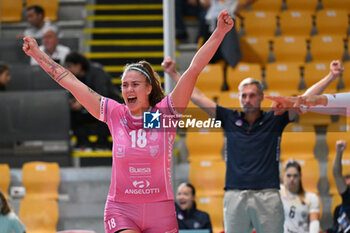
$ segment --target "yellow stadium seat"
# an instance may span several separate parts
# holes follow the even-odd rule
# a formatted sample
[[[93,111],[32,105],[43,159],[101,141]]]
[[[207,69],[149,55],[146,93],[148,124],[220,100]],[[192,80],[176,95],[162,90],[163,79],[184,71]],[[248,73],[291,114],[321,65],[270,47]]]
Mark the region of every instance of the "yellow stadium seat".
[[[282,5],[282,1],[280,0],[266,0],[262,1],[255,1],[251,6],[254,11],[266,11],[279,12],[281,9]]]
[[[2,0],[0,3],[0,20],[2,23],[17,22],[21,22],[22,18],[23,1],[21,0]]]
[[[333,60],[342,60],[342,59],[344,52],[344,38],[343,36],[335,35],[316,35],[310,38],[310,50],[312,58],[312,61],[327,61],[329,62]]]
[[[202,158],[199,157],[190,159],[189,178],[190,182],[196,187],[196,191],[197,195],[222,195],[224,192],[225,173],[226,169],[225,161],[222,159]]]
[[[322,5],[324,9],[334,9],[345,10],[343,9],[350,11],[350,1],[346,0],[322,0]]]
[[[332,120],[330,116],[328,115],[320,114],[318,113],[308,112],[306,113],[301,115],[300,114],[298,123],[305,126],[305,127],[309,126],[326,126],[332,123]]]
[[[332,164],[334,158],[336,154],[336,141],[339,140],[346,140],[349,145],[350,143],[350,137],[349,132],[345,131],[327,131],[326,137],[327,141],[327,145],[328,147],[329,153],[328,157]],[[346,149],[343,153],[343,159],[350,159],[350,150],[348,149]],[[349,126],[347,126],[348,129],[346,130],[349,130]]]
[[[287,132],[287,131],[282,134],[281,143],[281,160],[284,161],[288,160],[288,158],[293,158],[301,160],[311,160],[315,158],[314,153],[314,149],[316,142],[316,136],[315,132]]]
[[[242,15],[244,19],[244,24],[245,36],[251,37],[262,36],[268,36],[273,37],[275,34],[277,23],[277,12],[265,11],[247,11],[249,12],[244,12]]]
[[[26,228],[26,233],[56,233],[56,228],[58,220],[58,216],[59,214],[57,201],[55,200],[38,199],[24,198],[21,202],[19,212],[19,217],[22,221]]]
[[[191,130],[186,133],[186,144],[188,149],[189,155],[189,159],[196,158],[205,158],[222,159],[222,154],[224,143],[224,135],[221,128],[217,130],[205,130],[195,131]]]
[[[220,94],[218,98],[218,104],[224,107],[232,109],[240,109],[241,107],[240,103],[238,89],[237,92],[224,92],[220,93]]]
[[[233,68],[230,66],[227,67],[226,74],[227,82],[229,87],[231,91],[238,91],[238,87],[240,82],[244,79],[250,77],[260,80],[262,79],[262,69],[260,64],[256,63],[249,63],[239,62],[235,68]]]
[[[301,124],[296,122],[292,122],[288,124],[285,128],[283,132],[314,132],[315,128],[313,125],[311,125]]]
[[[283,36],[310,36],[312,28],[312,13],[311,11],[293,10],[285,10],[287,11],[282,11],[279,15],[281,32]]]
[[[305,60],[307,52],[307,43],[308,37],[300,36],[279,36],[281,37],[276,37],[273,41],[273,46],[274,56],[277,62],[294,62],[302,64],[306,61]]]
[[[330,69],[330,62],[321,62],[315,61],[317,62],[310,62],[305,64],[304,67],[304,80],[307,88],[311,87],[313,85],[319,81],[323,78],[329,73]],[[337,84],[338,80],[334,80],[325,90],[325,93],[333,93],[337,91]]]
[[[210,92],[220,92],[224,81],[223,66],[220,64],[208,64],[203,70],[200,74],[198,78],[196,83],[196,87],[205,93]]]
[[[315,11],[317,7],[319,0],[310,0],[306,1],[302,0],[286,0],[287,9],[290,10],[302,10]]]
[[[44,10],[45,14],[45,18],[50,20],[51,21],[57,21],[57,14],[59,6],[59,4],[58,0],[27,0],[26,3],[27,7],[33,5],[40,5]]]
[[[35,199],[52,199],[56,200],[58,197],[58,189],[60,181],[60,174],[59,167],[58,163],[52,162],[54,163],[42,162],[28,162],[23,165],[22,172],[22,182],[26,190],[26,198]]]
[[[213,229],[213,232],[222,232],[224,228],[223,223],[223,195],[215,196],[208,196],[202,195],[204,196],[198,196],[197,194],[196,200],[197,208],[200,210],[207,212],[210,216],[211,221]]]
[[[339,119],[335,122],[333,122],[327,126],[327,133],[334,133],[332,132],[342,133],[346,132],[348,130],[349,126],[347,126],[347,117],[345,116],[339,116]],[[340,135],[342,135],[341,133]]]
[[[317,160],[315,159],[308,160],[296,159],[299,163],[301,165],[302,179],[302,183],[305,190],[311,192],[318,194],[318,188],[317,186],[319,181],[320,175],[320,170],[319,165]],[[281,177],[284,177],[284,168],[286,160],[285,162],[284,160],[283,167],[281,174]]]
[[[3,193],[6,199],[8,199],[8,191],[10,183],[10,169],[8,164],[0,164],[0,178],[1,176],[0,183],[0,189]]]
[[[264,92],[269,95],[295,95],[300,94],[298,90],[300,82],[300,63],[290,63],[276,62],[274,63],[268,63],[266,66],[266,73],[265,77],[267,85],[267,91]]]
[[[265,65],[268,61],[269,56],[270,52],[270,41],[272,41],[272,37],[264,37],[260,36],[254,37],[249,36],[245,36],[240,38],[240,42],[242,54],[242,62],[245,62],[258,63],[262,65]]]
[[[340,35],[344,37],[346,37],[347,33],[347,30],[349,26],[348,19],[348,14],[346,10],[333,10],[323,9],[325,10],[320,10],[316,12],[316,27],[319,35]]]
[[[270,111],[271,109],[271,108],[273,101],[272,101],[268,99],[264,98],[264,99],[261,103],[261,108],[265,111]]]

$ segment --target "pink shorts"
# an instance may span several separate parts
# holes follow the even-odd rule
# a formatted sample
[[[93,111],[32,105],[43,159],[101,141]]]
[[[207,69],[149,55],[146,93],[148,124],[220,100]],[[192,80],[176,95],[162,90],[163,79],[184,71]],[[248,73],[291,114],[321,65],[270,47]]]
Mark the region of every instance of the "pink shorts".
[[[178,233],[178,225],[176,217],[175,206],[174,201],[167,201],[151,203],[124,203],[107,200],[105,208],[104,220],[105,232],[108,233],[114,233],[124,229],[129,229],[134,230],[141,233]]]

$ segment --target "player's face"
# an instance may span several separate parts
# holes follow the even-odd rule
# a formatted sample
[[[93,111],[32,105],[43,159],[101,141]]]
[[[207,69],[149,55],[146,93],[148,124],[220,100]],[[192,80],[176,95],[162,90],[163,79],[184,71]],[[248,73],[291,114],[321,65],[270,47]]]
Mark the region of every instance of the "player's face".
[[[0,74],[0,84],[5,85],[10,81],[10,77],[9,70],[5,70],[4,72]]]
[[[298,189],[299,189],[301,177],[298,171],[295,167],[290,167],[285,170],[284,179],[284,184],[287,189],[292,192],[295,193],[299,191]]]
[[[177,202],[181,210],[186,210],[191,209],[195,200],[195,198],[192,194],[192,192],[191,188],[186,186],[187,185],[182,185],[178,188],[177,193],[177,197],[176,195]]]
[[[256,84],[249,84],[244,86],[243,87],[242,89],[241,89],[239,97],[240,99],[241,106],[245,113],[252,113],[256,111],[260,111],[260,104],[263,99],[263,94],[261,93],[260,92]]]
[[[146,77],[138,71],[133,70],[129,70],[129,71],[125,73],[122,79],[122,91],[123,97],[127,106],[131,112],[135,116],[141,116],[144,110],[147,110],[149,107],[149,96],[153,87],[146,81]]]

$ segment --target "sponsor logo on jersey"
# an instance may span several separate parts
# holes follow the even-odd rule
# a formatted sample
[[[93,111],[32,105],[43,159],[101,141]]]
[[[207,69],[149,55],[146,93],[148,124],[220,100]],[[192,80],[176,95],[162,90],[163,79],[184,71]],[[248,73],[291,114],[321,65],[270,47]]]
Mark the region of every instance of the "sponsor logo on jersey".
[[[129,172],[133,174],[144,174],[151,173],[151,168],[141,168],[129,167]]]
[[[160,189],[158,188],[149,188],[150,184],[151,183],[147,180],[140,180],[138,181],[136,180],[132,182],[132,183],[135,188],[133,189],[127,189],[125,190],[125,194],[134,194],[132,195],[138,194],[147,195],[152,194],[156,194],[160,193]]]

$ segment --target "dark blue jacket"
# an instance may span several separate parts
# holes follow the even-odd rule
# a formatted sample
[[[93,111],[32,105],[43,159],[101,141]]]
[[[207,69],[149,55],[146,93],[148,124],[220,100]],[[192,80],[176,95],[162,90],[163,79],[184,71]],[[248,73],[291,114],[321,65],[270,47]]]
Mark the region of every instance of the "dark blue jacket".
[[[209,215],[205,212],[199,210],[195,208],[189,210],[183,211],[181,210],[179,206],[175,202],[177,220],[179,227],[180,230],[189,229],[209,229],[210,233],[212,233],[212,227]]]

